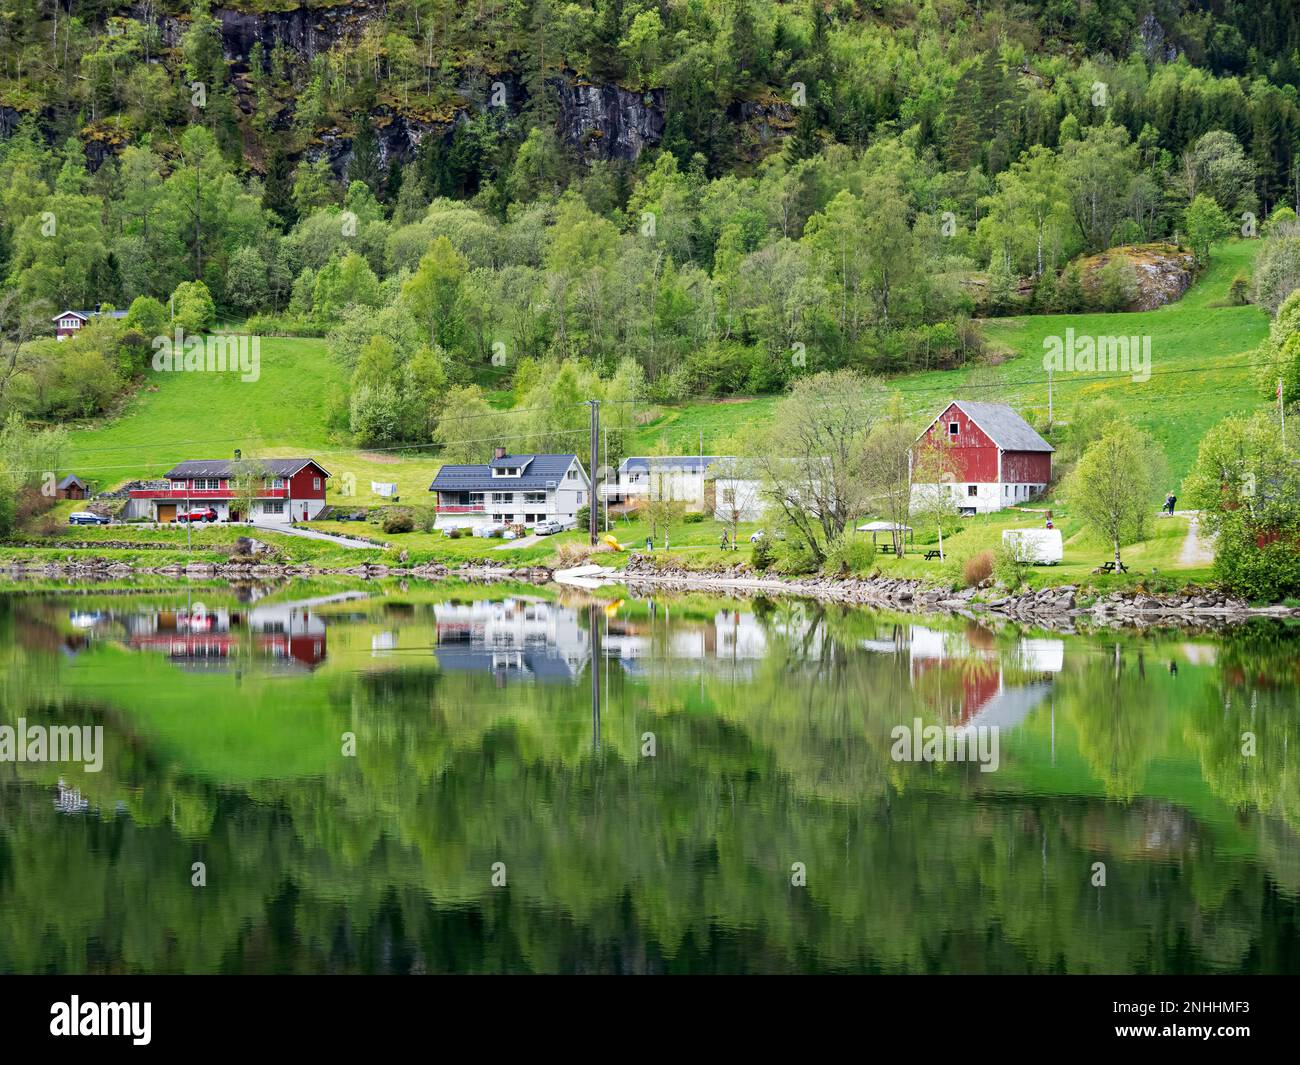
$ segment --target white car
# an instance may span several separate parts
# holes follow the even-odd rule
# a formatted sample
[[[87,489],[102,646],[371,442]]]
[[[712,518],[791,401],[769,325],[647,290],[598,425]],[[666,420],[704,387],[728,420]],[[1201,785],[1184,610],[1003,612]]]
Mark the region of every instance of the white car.
[[[535,524],[533,529],[534,535],[551,535],[564,531],[564,527],[561,522],[554,520],[543,520]]]

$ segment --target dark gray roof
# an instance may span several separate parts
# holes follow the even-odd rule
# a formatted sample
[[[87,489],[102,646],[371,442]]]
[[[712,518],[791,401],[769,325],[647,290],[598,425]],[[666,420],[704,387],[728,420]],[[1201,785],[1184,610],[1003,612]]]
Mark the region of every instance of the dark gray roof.
[[[61,480],[57,486],[60,490],[74,484],[85,489],[86,485],[85,482],[75,475],[70,474]]]
[[[232,471],[234,460],[223,459],[221,460],[191,460],[180,463],[165,475],[170,480],[187,480],[195,478],[217,478],[235,475]],[[291,477],[309,464],[316,464],[328,478],[328,472],[311,458],[284,458],[282,459],[250,459],[245,461],[254,462],[263,467],[274,477]]]
[[[505,455],[498,459],[493,459],[489,466],[493,468],[506,468],[527,467],[533,460],[536,457],[532,455]]]
[[[957,400],[952,403],[965,412],[993,441],[998,447],[1008,451],[1054,452],[1054,448],[1043,439],[1022,417],[1006,404]]]
[[[507,491],[514,489],[544,489],[549,486],[559,487],[567,470],[577,457],[574,453],[510,456],[485,464],[443,465],[430,486],[429,491],[445,491],[484,490]],[[517,477],[492,477],[492,466],[525,466],[523,474]]]
[[[629,456],[620,463],[619,470],[625,472],[648,472],[651,468],[688,470],[694,472],[705,469],[720,457],[716,456],[683,455],[685,456]]]

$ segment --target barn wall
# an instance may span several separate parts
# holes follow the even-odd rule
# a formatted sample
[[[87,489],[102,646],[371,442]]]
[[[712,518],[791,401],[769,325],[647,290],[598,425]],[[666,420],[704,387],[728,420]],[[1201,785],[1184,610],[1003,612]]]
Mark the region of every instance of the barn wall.
[[[1003,456],[1003,481],[1007,483],[1023,483],[1034,484],[1051,482],[1051,454],[1043,452],[1006,452]]]
[[[998,481],[998,449],[983,431],[955,405],[950,405],[923,437],[923,446],[943,446],[953,468],[955,483],[985,483]],[[949,445],[948,424],[954,421],[958,423],[958,434]]]

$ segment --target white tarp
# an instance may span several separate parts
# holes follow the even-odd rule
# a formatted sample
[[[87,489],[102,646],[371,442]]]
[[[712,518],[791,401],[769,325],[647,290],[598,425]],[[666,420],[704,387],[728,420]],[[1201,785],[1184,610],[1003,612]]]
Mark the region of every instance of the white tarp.
[[[391,497],[397,494],[397,483],[372,482],[371,481],[371,492],[383,497]]]

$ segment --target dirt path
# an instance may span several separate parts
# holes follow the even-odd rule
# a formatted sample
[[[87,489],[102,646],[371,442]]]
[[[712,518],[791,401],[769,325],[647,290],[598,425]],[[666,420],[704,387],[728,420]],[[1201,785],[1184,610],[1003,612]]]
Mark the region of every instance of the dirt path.
[[[1179,557],[1179,566],[1188,568],[1209,566],[1213,563],[1214,555],[1211,538],[1202,538],[1199,532],[1199,511],[1175,512],[1189,517],[1189,522],[1186,536]]]

